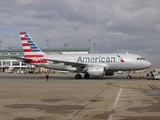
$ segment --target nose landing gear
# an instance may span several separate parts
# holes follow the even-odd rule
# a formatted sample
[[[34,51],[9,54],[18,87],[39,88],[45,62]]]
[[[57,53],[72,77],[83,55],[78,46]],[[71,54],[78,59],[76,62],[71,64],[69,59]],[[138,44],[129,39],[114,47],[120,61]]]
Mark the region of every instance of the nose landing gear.
[[[126,77],[129,79],[131,79],[131,76],[129,75]]]
[[[128,75],[127,78],[130,79],[131,79],[131,75],[129,75],[130,71],[128,71]]]

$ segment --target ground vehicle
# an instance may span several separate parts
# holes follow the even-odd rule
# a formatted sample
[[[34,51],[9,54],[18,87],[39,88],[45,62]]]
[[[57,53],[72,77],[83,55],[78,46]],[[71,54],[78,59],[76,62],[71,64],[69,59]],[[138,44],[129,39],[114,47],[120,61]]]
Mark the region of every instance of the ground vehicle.
[[[151,72],[146,75],[146,79],[152,79],[152,80],[156,79],[160,79],[160,72],[158,72],[154,70],[153,71],[149,71]]]
[[[17,73],[20,74],[26,74],[27,72],[23,70],[18,70]]]
[[[8,69],[7,68],[6,73],[13,73],[13,70],[12,69]]]

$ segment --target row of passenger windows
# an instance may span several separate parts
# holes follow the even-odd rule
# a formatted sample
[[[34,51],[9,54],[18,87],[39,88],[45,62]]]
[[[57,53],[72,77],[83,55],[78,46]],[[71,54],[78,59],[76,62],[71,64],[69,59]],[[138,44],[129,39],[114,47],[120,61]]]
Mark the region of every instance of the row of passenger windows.
[[[70,61],[73,60],[71,61],[76,61],[76,59],[62,59],[62,61]]]
[[[145,60],[145,58],[137,58],[137,60]]]

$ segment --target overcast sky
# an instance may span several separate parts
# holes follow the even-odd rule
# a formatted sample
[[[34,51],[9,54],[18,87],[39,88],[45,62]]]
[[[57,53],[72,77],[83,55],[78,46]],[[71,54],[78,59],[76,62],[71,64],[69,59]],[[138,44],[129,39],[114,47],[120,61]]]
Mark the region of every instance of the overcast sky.
[[[9,47],[16,48],[22,48],[19,36],[19,31],[25,31],[29,33],[36,43],[40,48],[46,48],[47,46],[46,40],[49,39],[49,47],[58,48],[63,48],[63,45],[66,43],[68,48],[88,48],[89,44],[89,39],[91,39],[90,45],[93,53],[94,43],[96,43],[96,53],[106,53],[123,52],[127,51],[130,53],[138,54],[144,57],[151,62],[153,67],[157,68],[158,67],[160,68],[160,14],[160,0],[47,0],[43,1],[37,0],[0,0],[0,41],[2,41],[2,49],[5,49]]]

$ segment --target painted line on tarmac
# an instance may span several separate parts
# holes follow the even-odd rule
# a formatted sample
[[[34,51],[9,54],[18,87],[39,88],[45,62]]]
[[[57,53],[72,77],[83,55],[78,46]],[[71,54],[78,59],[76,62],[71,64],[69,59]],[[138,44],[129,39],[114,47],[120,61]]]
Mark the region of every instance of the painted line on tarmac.
[[[97,94],[96,93],[96,97],[95,95],[90,101],[89,99],[89,102],[85,105],[78,111],[72,116],[68,119],[71,120],[74,118],[83,110],[96,98],[105,90],[109,87],[108,86],[103,89]]]
[[[113,106],[110,114],[108,118],[108,120],[112,120],[115,110],[116,107],[121,93],[123,86],[121,86],[121,87],[118,94]]]
[[[151,89],[156,90],[160,90],[159,88],[154,85],[148,85]]]
[[[123,88],[131,89],[144,90],[149,90],[147,89],[139,88],[133,87],[123,86]],[[111,84],[114,82],[110,82],[105,84],[111,86],[116,87],[122,87],[119,85]],[[140,84],[139,86],[141,86]],[[147,84],[147,86],[148,86],[148,85]]]

